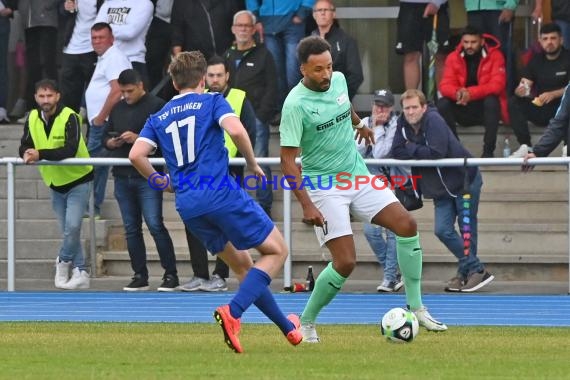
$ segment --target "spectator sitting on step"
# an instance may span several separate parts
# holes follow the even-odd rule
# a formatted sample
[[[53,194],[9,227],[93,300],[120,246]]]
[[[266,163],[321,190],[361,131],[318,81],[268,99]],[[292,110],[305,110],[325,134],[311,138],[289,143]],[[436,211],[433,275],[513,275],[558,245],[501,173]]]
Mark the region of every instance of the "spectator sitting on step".
[[[413,167],[412,172],[420,177],[420,190],[424,197],[433,199],[435,218],[435,234],[439,239],[458,260],[457,275],[449,280],[444,290],[451,292],[474,292],[492,281],[495,277],[487,271],[477,255],[477,240],[478,236],[477,221],[478,206],[482,184],[482,176],[477,167],[468,167],[469,189],[464,189],[465,167]],[[425,96],[421,91],[412,89],[402,93],[401,100],[403,114],[399,120],[392,147],[392,156],[397,159],[417,159],[467,158],[472,157],[452,133],[435,108],[428,107]],[[471,236],[468,255],[464,251],[464,241],[455,228],[456,220],[460,230],[464,232],[464,201],[462,197],[464,190],[470,193],[469,218]]]
[[[527,159],[538,157],[547,157],[563,140],[567,139],[570,132],[570,85],[566,87],[561,103],[554,116],[550,121],[547,127],[537,144],[533,145],[533,151],[526,154],[524,158],[523,171],[528,171],[533,168],[527,164]],[[567,156],[567,152],[564,152],[563,156]]]
[[[462,33],[461,41],[453,52],[447,56],[439,89],[442,95],[437,104],[437,108],[453,133],[457,138],[456,125],[456,120],[462,125],[468,126],[483,124],[485,128],[483,152],[481,157],[493,157],[496,144],[497,134],[500,118],[508,124],[508,114],[505,87],[506,83],[505,64],[499,41],[491,35],[484,35],[474,27],[467,26]]]
[[[511,118],[511,126],[520,145],[519,149],[513,153],[510,157],[525,157],[532,147],[528,121],[539,126],[546,126],[554,115],[559,106],[566,86],[570,80],[570,52],[563,47],[563,41],[560,28],[557,24],[552,23],[541,26],[539,40],[543,52],[533,55],[527,66],[523,70],[521,80],[513,95],[509,100],[509,114]]]
[[[62,289],[87,289],[90,285],[89,275],[86,271],[81,238],[82,217],[88,201],[90,184],[93,179],[93,169],[91,165],[61,166],[45,165],[38,168],[44,182],[50,189],[53,210],[57,216],[63,240],[56,262],[55,287]],[[19,149],[19,154],[27,165],[41,160],[58,161],[68,158],[90,158],[82,136],[80,118],[73,110],[59,103],[60,95],[57,85],[53,80],[45,79],[36,84],[35,97],[38,107],[29,113],[24,126],[24,132]]]
[[[397,124],[398,114],[393,111],[394,103],[394,97],[391,91],[386,89],[381,89],[374,92],[371,116],[363,119],[364,123],[374,131],[374,145],[366,145],[363,141],[357,144],[358,152],[365,158],[373,158],[378,159],[390,157],[390,152]],[[369,245],[383,269],[383,281],[377,288],[377,292],[394,292],[399,290],[404,284],[398,269],[395,234],[387,228],[369,223],[363,223],[363,231]],[[387,179],[392,174],[400,173],[401,169],[410,171],[410,167],[395,167],[391,168],[372,165],[368,165],[369,172],[374,175],[384,175]]]

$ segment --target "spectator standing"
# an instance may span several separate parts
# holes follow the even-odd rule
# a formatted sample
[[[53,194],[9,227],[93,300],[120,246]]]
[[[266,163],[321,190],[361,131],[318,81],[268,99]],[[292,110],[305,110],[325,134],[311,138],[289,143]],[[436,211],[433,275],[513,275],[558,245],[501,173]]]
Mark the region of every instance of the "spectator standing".
[[[89,129],[87,147],[92,158],[103,155],[105,151],[102,140],[110,112],[114,105],[120,100],[121,94],[117,79],[122,71],[133,67],[127,57],[114,43],[113,31],[108,23],[96,23],[91,28],[91,39],[94,50],[98,57],[97,63],[93,74],[86,91],[85,95],[89,125]],[[99,165],[95,170],[94,187],[95,209],[95,217],[100,219],[101,206],[104,199],[109,167]]]
[[[89,275],[86,271],[81,239],[82,216],[88,200],[90,183],[93,178],[93,167],[88,165],[66,166],[39,166],[38,168],[44,182],[50,189],[53,210],[57,216],[63,240],[56,262],[55,287],[62,289],[87,289],[90,285]],[[60,104],[60,93],[54,80],[41,80],[36,84],[35,97],[38,107],[29,113],[24,126],[24,132],[19,149],[19,154],[27,165],[41,160],[58,161],[68,158],[88,158],[89,154],[82,136],[80,118],[73,110]]]
[[[150,0],[105,0],[98,13],[95,22],[106,22],[111,26],[117,47],[120,50],[125,54],[131,63],[133,68],[140,73],[146,88],[149,89],[148,73],[145,60],[146,52],[146,48],[145,41],[148,30],[152,21],[154,9],[153,4]]]
[[[315,19],[318,29],[312,32],[313,35],[318,35],[328,41],[331,46],[331,51],[333,62],[333,70],[342,72],[345,76],[348,86],[349,98],[352,100],[363,80],[362,63],[361,65],[360,56],[356,40],[347,34],[340,26],[336,17],[336,8],[334,4],[331,0],[317,0],[313,8],[313,18]]]
[[[62,95],[62,102],[76,112],[80,111],[81,103],[85,91],[93,73],[97,59],[97,55],[94,51],[91,42],[91,27],[94,23],[98,10],[101,6],[104,0],[63,0],[60,5],[60,13],[65,21],[64,34],[64,44],[60,77],[60,84]]]
[[[142,221],[143,217],[155,243],[162,266],[165,271],[162,284],[158,287],[157,291],[174,291],[179,284],[176,266],[176,259],[172,240],[164,224],[162,212],[163,192],[151,187],[146,179],[139,174],[136,169],[131,166],[113,166],[114,182],[114,194],[120,210],[125,232],[127,247],[134,275],[131,282],[122,289],[126,291],[137,291],[149,289],[148,279],[149,275],[146,260],[147,253],[142,230]],[[110,114],[104,138],[104,146],[111,151],[110,156],[117,158],[127,158],[133,145],[149,116],[159,111],[165,105],[163,100],[151,94],[146,93],[140,74],[135,69],[127,69],[120,74],[117,80],[123,99],[114,106]]]
[[[507,85],[506,86],[509,97],[515,87],[516,73],[515,60],[513,56],[513,28],[516,9],[520,1],[518,0],[465,0],[464,2],[467,15],[467,24],[474,27],[483,33],[495,36],[500,42],[500,47],[506,60]]]
[[[397,40],[395,48],[397,54],[403,55],[403,66],[404,84],[406,89],[418,88],[420,84],[422,71],[420,65],[424,44],[431,39],[433,27],[433,18],[437,13],[437,38],[439,45],[439,50],[435,57],[435,68],[436,84],[440,80],[446,53],[450,50],[449,36],[450,37],[448,6],[447,0],[400,0],[400,4],[397,21]]]
[[[7,114],[8,82],[8,51],[10,32],[10,20],[13,16],[14,11],[17,9],[17,0],[0,0],[0,124],[9,123],[10,121]]]
[[[287,256],[287,248],[280,233],[258,205],[228,177],[228,157],[224,146],[223,129],[228,132],[254,174],[262,177],[263,173],[256,161],[246,131],[221,94],[203,94],[205,85],[206,61],[201,52],[181,52],[168,67],[175,87],[181,93],[165,106],[164,111],[154,115],[147,121],[129,156],[133,164],[146,179],[156,173],[147,156],[158,147],[162,149],[170,174],[171,183],[166,190],[175,191],[177,209],[186,226],[198,235],[210,252],[217,254],[230,265],[240,281],[240,288],[228,304],[215,308],[214,317],[223,330],[225,343],[236,353],[244,352],[239,340],[241,316],[253,303],[276,324],[292,345],[299,345],[303,339],[299,329],[299,319],[295,314],[285,317],[276,303],[269,287],[272,278],[280,271]],[[254,246],[261,254],[254,265],[247,249]],[[204,175],[213,180],[213,189],[201,188],[200,184]],[[193,141],[193,146],[188,146],[188,141]],[[225,182],[230,186],[218,186]]]
[[[413,167],[412,172],[420,177],[420,189],[424,197],[433,199],[435,216],[435,234],[439,239],[458,260],[458,270],[456,275],[448,281],[445,291],[453,292],[475,292],[491,282],[495,277],[486,270],[477,255],[478,237],[478,207],[482,183],[482,177],[477,167],[444,167],[440,168],[428,167]],[[447,158],[468,158],[472,156],[461,144],[446,125],[445,121],[433,107],[428,107],[425,96],[421,91],[413,89],[403,93],[401,99],[403,114],[399,121],[392,148],[392,156],[397,159],[433,160]],[[455,227],[456,220],[460,230],[464,232],[463,202],[462,198],[466,173],[467,169],[469,187],[467,190],[471,197],[469,215],[471,236],[469,254],[464,253],[464,240]]]
[[[214,56],[208,60],[206,74],[206,84],[208,91],[221,93],[228,102],[244,126],[251,141],[255,140],[255,114],[251,105],[247,99],[244,91],[228,87],[229,73],[227,62],[219,56]],[[196,249],[192,249],[194,236],[187,228],[186,231],[187,239],[190,249],[191,263],[194,275],[190,281],[179,288],[184,291],[193,291],[197,290],[208,291],[223,291],[227,290],[226,280],[229,276],[229,267],[217,256],[215,268],[211,277],[209,275],[208,262],[206,249],[201,245]],[[228,134],[224,133],[225,148],[227,149],[229,158],[239,157],[239,151]],[[244,176],[244,167],[240,165],[229,165],[229,171],[239,184]]]
[[[542,25],[539,36],[539,41],[543,51],[533,55],[527,66],[523,68],[522,77],[519,86],[515,89],[514,94],[509,100],[509,114],[511,118],[511,126],[520,145],[519,149],[513,153],[510,157],[525,157],[532,147],[530,134],[528,126],[528,121],[540,126],[546,126],[554,115],[560,104],[561,98],[570,79],[570,52],[563,47],[562,42],[561,30],[558,24],[551,23]]]
[[[255,151],[256,157],[268,157],[269,151],[269,140],[270,136],[269,123],[276,113],[277,80],[273,56],[263,44],[256,43],[254,39],[256,19],[252,12],[245,10],[236,13],[233,19],[232,31],[235,36],[235,44],[225,52],[224,57],[229,62],[230,86],[245,91],[247,99],[252,103],[256,116],[256,128]],[[261,183],[256,191],[257,201],[270,217],[273,200],[272,184]],[[271,167],[263,166],[266,180],[272,180]]]
[[[357,149],[363,158],[389,158],[398,118],[398,114],[394,112],[394,97],[391,91],[386,88],[374,91],[371,116],[363,119],[364,124],[374,132],[374,144],[366,146],[365,142],[357,143]],[[404,285],[398,270],[396,247],[396,236],[392,231],[381,226],[368,223],[364,223],[363,231],[369,245],[383,269],[383,280],[377,288],[378,292],[396,292]],[[374,175],[382,175],[386,178],[390,178],[392,174],[400,173],[400,167],[391,168],[374,165],[368,165],[369,172]],[[409,167],[403,170],[409,172]]]
[[[260,42],[264,42],[272,55],[276,64],[278,87],[277,103],[279,110],[287,94],[298,82],[301,78],[298,60],[296,56],[296,46],[305,35],[305,27],[306,19],[310,17],[315,0],[296,0],[280,1],[258,0],[246,0],[246,8],[256,16],[256,30],[259,34]]]
[[[505,89],[506,81],[504,58],[500,50],[500,43],[496,38],[490,35],[484,35],[475,27],[467,26],[462,33],[461,40],[454,51],[447,56],[442,79],[439,85],[439,90],[442,96],[437,103],[437,108],[453,133],[457,138],[456,125],[456,120],[462,125],[469,126],[483,124],[485,128],[483,150],[482,157],[494,157],[499,122],[500,118],[508,125],[508,115],[506,93]]]
[[[314,289],[301,315],[303,341],[310,343],[320,342],[315,325],[316,318],[323,308],[336,296],[355,267],[356,255],[350,215],[363,222],[370,222],[391,229],[397,236],[397,254],[405,285],[407,304],[417,317],[420,324],[429,330],[442,331],[448,330],[445,325],[432,318],[422,302],[421,291],[421,272],[422,254],[415,219],[398,201],[392,191],[385,187],[380,190],[369,181],[374,180],[355,146],[353,129],[357,129],[357,137],[373,143],[373,131],[367,128],[354,111],[348,97],[347,85],[342,73],[332,71],[332,59],[329,42],[317,36],[303,38],[299,45],[298,53],[303,79],[290,93],[285,101],[280,128],[281,146],[281,168],[303,209],[303,221],[314,226],[320,246],[326,245],[332,257],[332,261],[317,277]],[[307,177],[312,184],[325,183],[326,189],[321,186],[299,186]],[[302,174],[296,163],[298,152],[302,152]],[[362,186],[355,186],[356,181],[365,177],[370,180]],[[338,180],[339,172],[348,174],[342,184]]]
[[[154,89],[159,83],[164,76],[166,67],[168,63],[170,54],[172,33],[171,18],[171,14],[174,0],[157,0],[155,6],[154,15],[146,37],[146,60],[149,77],[149,89]]]
[[[18,9],[21,14],[25,29],[25,35],[27,78],[26,105],[28,109],[32,108],[35,103],[35,85],[41,78],[57,79],[56,56],[57,58],[58,14],[58,5],[61,0],[19,0]]]
[[[245,8],[243,0],[174,0],[171,19],[173,31],[172,40],[172,51],[175,56],[182,51],[201,51],[208,60],[214,55],[222,55],[231,46],[234,39],[231,29],[233,14]]]
[[[553,22],[560,26],[564,47],[570,51],[570,2],[566,0],[550,0],[551,12],[551,18]],[[533,19],[536,20],[540,18],[544,19],[543,14],[543,0],[535,0],[535,7],[532,14]]]

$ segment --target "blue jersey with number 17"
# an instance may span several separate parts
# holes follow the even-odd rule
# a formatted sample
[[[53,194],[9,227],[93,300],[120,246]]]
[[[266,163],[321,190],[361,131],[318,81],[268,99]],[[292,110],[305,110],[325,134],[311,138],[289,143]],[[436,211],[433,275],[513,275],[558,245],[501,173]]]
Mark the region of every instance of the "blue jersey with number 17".
[[[228,153],[224,145],[224,134],[220,124],[225,117],[236,116],[230,106],[220,93],[185,93],[174,97],[158,112],[150,116],[139,135],[139,139],[146,141],[152,145],[160,147],[168,168],[173,188],[176,194],[176,207],[183,220],[201,215],[207,212],[224,207],[224,202],[227,198],[227,192],[239,187],[228,173]]]

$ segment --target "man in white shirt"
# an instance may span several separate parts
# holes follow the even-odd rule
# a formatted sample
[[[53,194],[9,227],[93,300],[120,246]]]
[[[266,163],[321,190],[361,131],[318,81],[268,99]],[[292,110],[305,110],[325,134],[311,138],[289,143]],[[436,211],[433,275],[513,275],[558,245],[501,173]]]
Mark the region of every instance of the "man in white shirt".
[[[103,135],[111,109],[121,99],[121,94],[117,79],[123,70],[133,68],[127,57],[114,43],[113,31],[108,23],[96,23],[91,28],[91,41],[98,60],[91,80],[85,94],[89,127],[87,148],[91,157],[100,156],[103,150],[102,139]],[[95,213],[96,218],[100,216],[100,208],[104,198],[108,172],[108,166],[97,166],[94,173]]]
[[[148,75],[145,58],[146,52],[145,39],[152,20],[154,11],[153,3],[149,0],[106,0],[101,7],[97,15],[95,22],[106,22],[112,27],[116,45],[128,58],[131,63],[133,68],[139,72],[147,89],[149,86]]]
[[[97,59],[97,55],[94,51],[91,42],[90,29],[94,22],[97,15],[97,11],[100,7],[103,1],[101,0],[66,0],[63,4],[63,10],[62,15],[65,21],[64,36],[64,44],[62,62],[60,85],[62,97],[62,103],[71,108],[76,112],[80,112],[81,101],[86,87],[90,80],[94,70]]]

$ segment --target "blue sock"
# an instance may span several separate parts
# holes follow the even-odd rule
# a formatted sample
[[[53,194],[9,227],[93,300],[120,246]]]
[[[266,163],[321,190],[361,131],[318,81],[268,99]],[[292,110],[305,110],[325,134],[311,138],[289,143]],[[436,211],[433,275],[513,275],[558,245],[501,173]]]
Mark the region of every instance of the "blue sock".
[[[295,328],[292,322],[288,320],[277,304],[271,292],[269,287],[266,287],[264,292],[261,293],[259,297],[253,304],[268,317],[272,321],[280,328],[284,335],[286,335]]]
[[[242,314],[256,301],[269,285],[271,281],[270,276],[265,272],[254,267],[252,267],[247,273],[236,294],[229,303],[230,313],[234,318],[241,318]]]

